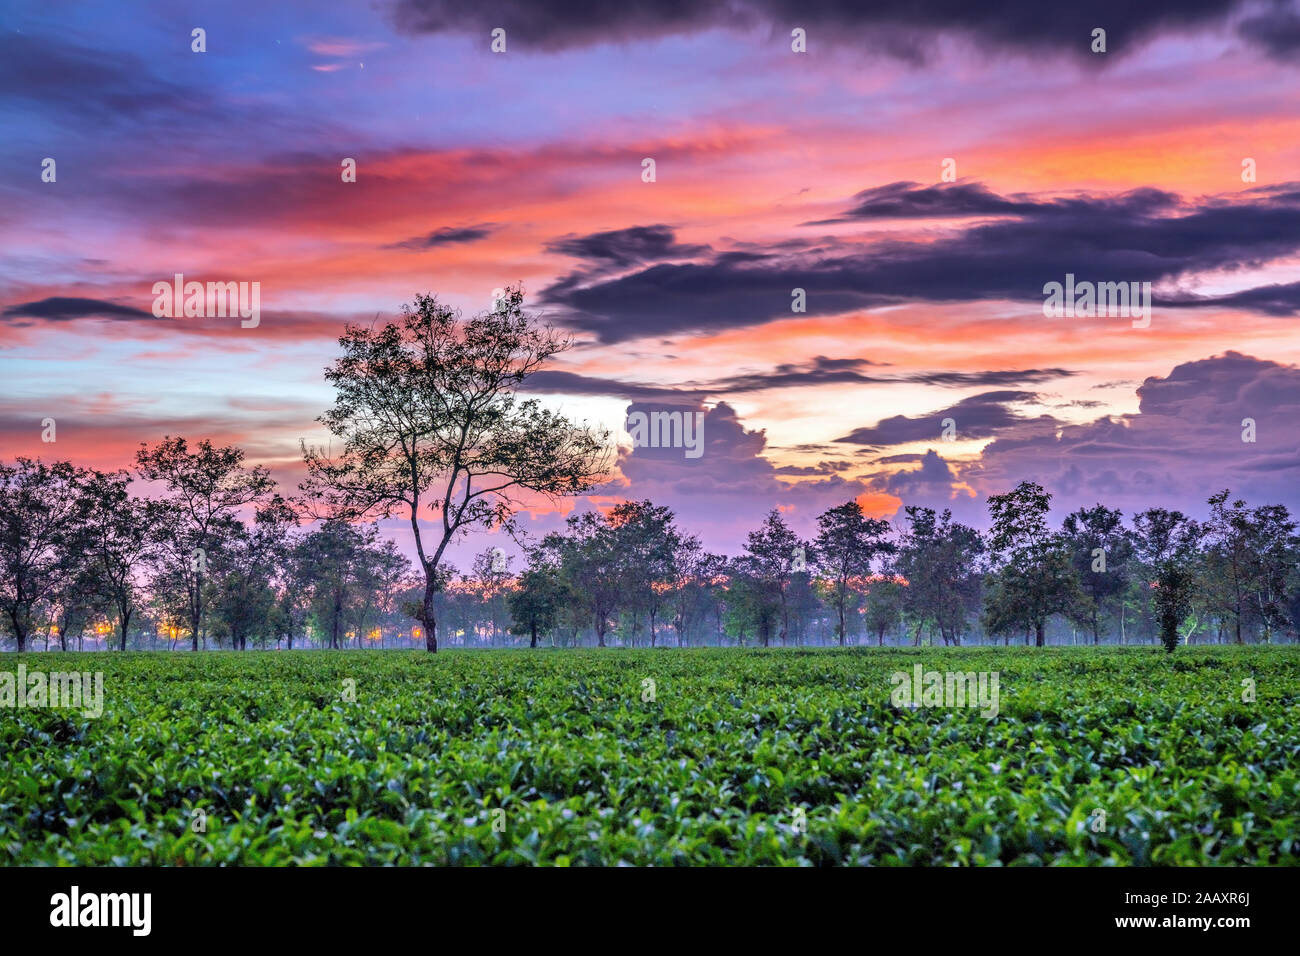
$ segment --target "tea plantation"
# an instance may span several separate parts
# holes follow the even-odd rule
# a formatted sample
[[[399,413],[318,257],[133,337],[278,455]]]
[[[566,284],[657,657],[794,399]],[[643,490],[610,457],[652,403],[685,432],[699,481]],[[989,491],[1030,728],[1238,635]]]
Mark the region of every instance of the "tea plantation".
[[[27,671],[103,670],[104,712],[97,720],[66,709],[0,707],[0,863],[121,865],[450,864],[1075,865],[1300,864],[1300,649],[1289,647],[1152,649],[723,649],[515,651],[23,655]],[[969,707],[898,708],[890,701],[892,672],[998,671],[1000,699],[995,719]],[[19,658],[5,655],[0,671],[15,672]]]

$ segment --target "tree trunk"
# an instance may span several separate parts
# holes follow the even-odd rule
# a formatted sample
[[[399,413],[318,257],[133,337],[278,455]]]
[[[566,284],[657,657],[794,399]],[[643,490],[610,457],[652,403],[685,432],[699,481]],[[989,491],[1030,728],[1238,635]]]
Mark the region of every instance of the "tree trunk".
[[[1040,620],[1036,624],[1035,646],[1040,647],[1045,646],[1045,621]]]
[[[841,600],[839,608],[839,642],[840,646],[845,646],[846,640],[846,628],[844,604]]]
[[[426,568],[426,584],[421,607],[420,621],[425,634],[426,652],[436,653],[438,648],[436,632],[436,616],[434,606],[434,600],[436,591],[432,568]]]
[[[530,648],[537,648],[537,628],[535,622],[530,625],[531,638],[530,643]]]

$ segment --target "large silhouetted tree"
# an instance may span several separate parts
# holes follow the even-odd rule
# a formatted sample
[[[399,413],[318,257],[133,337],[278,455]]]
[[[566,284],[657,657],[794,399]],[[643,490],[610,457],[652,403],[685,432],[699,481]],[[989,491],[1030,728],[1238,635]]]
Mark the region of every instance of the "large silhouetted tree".
[[[519,507],[521,492],[552,497],[585,493],[605,475],[608,433],[576,424],[532,399],[520,400],[515,391],[551,358],[569,347],[569,341],[522,310],[523,291],[511,287],[492,310],[467,319],[429,295],[420,295],[398,320],[375,327],[349,325],[339,341],[344,353],[324,373],[337,392],[334,406],[318,419],[343,446],[337,453],[302,445],[308,473],[301,486],[308,514],[349,520],[401,514],[409,519],[426,589],[418,612],[429,652],[437,651],[434,598],[439,584],[438,568],[450,543],[474,526],[489,527],[509,522]],[[433,518],[432,529],[419,520]]]

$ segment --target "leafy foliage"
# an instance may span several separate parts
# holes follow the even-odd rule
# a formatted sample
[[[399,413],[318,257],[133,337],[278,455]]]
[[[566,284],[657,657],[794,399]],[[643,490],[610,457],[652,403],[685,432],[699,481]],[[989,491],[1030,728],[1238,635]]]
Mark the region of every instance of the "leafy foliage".
[[[1300,696],[1300,657],[1287,648],[1191,648],[1174,658],[1146,649],[717,649],[476,653],[114,654],[93,657],[105,674],[105,716],[93,721],[67,711],[12,709],[0,726],[0,862],[11,864],[172,865],[399,864],[1148,865],[1300,863],[1300,769],[1293,723]],[[890,674],[919,664],[931,669],[999,671],[1001,712],[991,721],[971,709],[892,709]],[[66,654],[27,655],[28,668],[66,668]],[[1258,700],[1243,703],[1242,678],[1257,680]],[[206,814],[206,833],[192,831],[194,809]],[[658,685],[654,701],[641,698],[646,677]],[[1089,826],[1096,809],[1107,812],[1104,831]],[[354,702],[341,693],[347,679],[356,681]],[[804,809],[806,832],[794,823],[796,807]]]

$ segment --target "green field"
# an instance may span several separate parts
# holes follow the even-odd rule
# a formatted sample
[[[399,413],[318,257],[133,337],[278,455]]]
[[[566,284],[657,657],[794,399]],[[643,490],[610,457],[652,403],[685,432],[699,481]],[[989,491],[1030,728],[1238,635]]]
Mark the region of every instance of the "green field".
[[[104,714],[96,720],[65,710],[0,708],[0,862],[8,864],[829,864],[1300,864],[1300,648],[1034,649],[669,650],[267,653],[23,655],[26,670],[103,670]],[[892,707],[890,675],[918,664],[942,671],[999,671],[1000,709],[991,721],[974,709]],[[1243,702],[1243,678],[1254,680],[1257,700]],[[19,657],[5,655],[0,671],[15,672]]]

